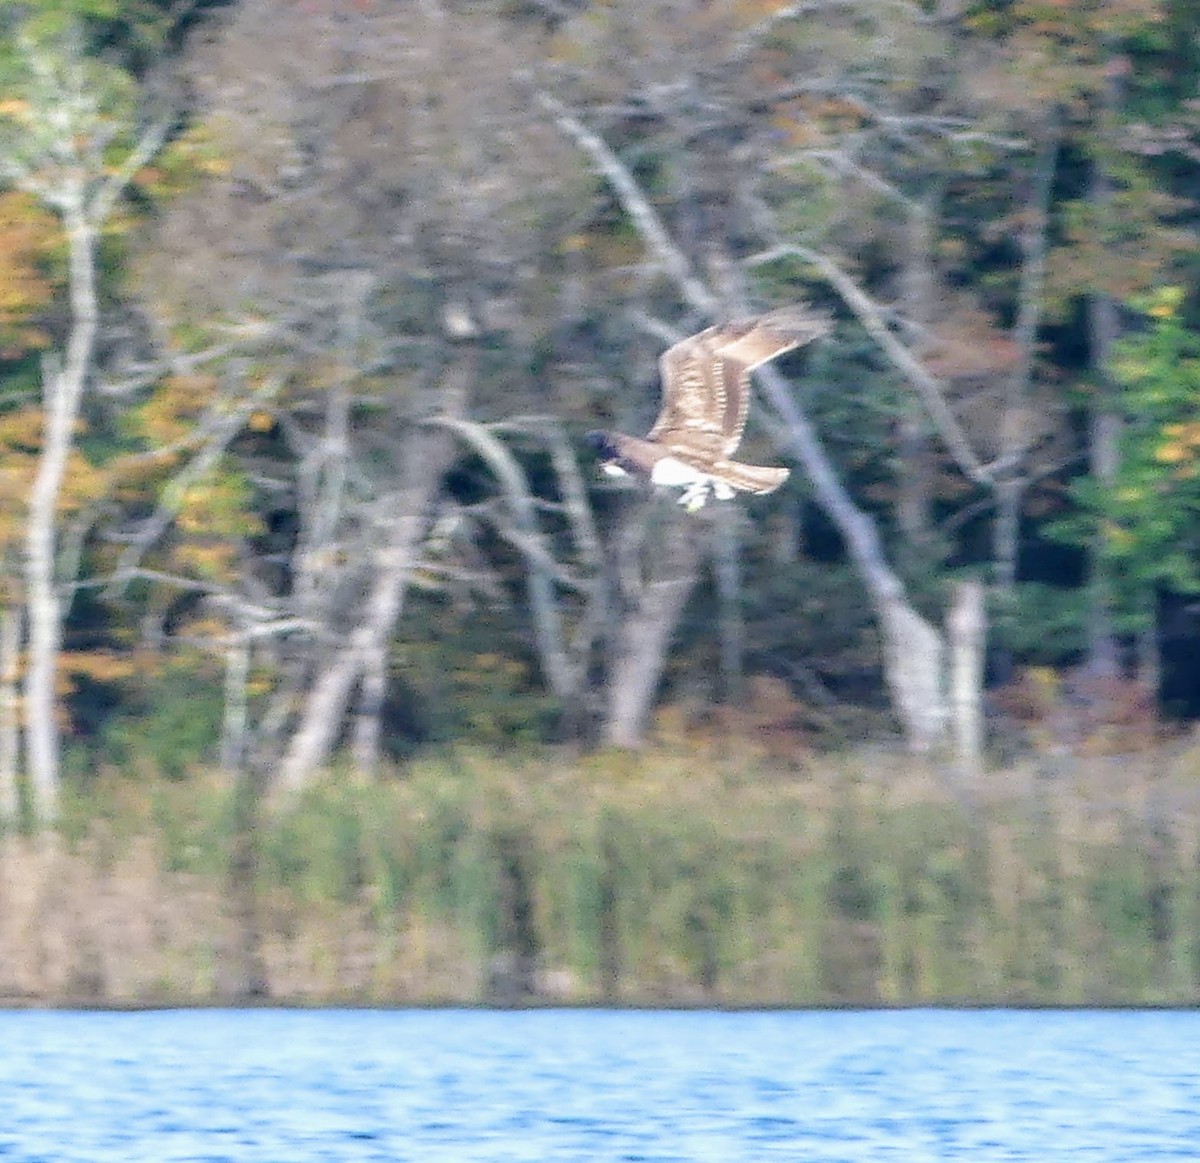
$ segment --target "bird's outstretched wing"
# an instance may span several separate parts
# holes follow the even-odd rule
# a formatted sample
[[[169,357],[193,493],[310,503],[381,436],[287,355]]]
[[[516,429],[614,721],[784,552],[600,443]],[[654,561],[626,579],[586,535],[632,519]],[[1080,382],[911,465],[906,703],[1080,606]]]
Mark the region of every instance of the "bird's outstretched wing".
[[[799,306],[786,307],[752,319],[715,325],[670,347],[660,358],[663,397],[659,416],[646,438],[678,451],[708,459],[731,456],[740,443],[749,408],[751,371],[778,356],[827,333],[829,325],[827,318]]]

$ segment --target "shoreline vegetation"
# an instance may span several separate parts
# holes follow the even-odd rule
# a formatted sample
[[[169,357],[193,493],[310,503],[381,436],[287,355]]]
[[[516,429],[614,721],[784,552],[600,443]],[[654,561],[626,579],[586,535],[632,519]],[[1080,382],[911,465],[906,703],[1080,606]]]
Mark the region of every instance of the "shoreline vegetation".
[[[572,756],[546,751],[500,754],[461,748],[419,758],[393,778],[367,783],[344,771],[259,815],[249,862],[237,840],[238,796],[216,773],[172,781],[104,773],[68,801],[57,833],[0,835],[0,1005],[161,1006],[256,1002],[347,1005],[522,1004],[670,1006],[1191,1005],[1200,998],[1200,751],[1194,744],[1167,754],[1027,761],[964,783],[948,768],[882,752],[785,760],[768,755],[661,745],[644,752]]]

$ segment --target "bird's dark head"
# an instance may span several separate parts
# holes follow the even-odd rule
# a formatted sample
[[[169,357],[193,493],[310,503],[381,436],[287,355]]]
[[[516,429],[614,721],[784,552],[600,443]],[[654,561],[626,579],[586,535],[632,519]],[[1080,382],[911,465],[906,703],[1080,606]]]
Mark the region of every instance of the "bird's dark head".
[[[584,436],[584,441],[593,451],[599,460],[603,463],[618,461],[620,454],[615,442],[609,433],[599,430],[588,431]]]

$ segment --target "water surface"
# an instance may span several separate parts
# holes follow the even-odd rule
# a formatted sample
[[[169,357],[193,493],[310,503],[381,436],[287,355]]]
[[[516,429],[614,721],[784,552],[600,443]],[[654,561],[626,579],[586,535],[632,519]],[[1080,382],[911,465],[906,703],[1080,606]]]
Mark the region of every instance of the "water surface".
[[[728,1162],[775,1159],[846,1163],[881,1160],[1135,1161],[1200,1158],[1200,1012],[852,1011],[806,1012],[211,1010],[125,1013],[0,1011],[0,1160],[55,1163],[401,1161],[428,1163],[644,1160]]]

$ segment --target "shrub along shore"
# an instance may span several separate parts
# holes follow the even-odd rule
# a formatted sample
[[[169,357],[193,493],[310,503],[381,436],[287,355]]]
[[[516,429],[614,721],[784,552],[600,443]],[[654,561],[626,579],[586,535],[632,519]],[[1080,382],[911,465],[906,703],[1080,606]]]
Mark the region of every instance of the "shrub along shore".
[[[1065,762],[994,771],[967,787],[945,770],[884,754],[793,762],[661,748],[642,755],[501,755],[459,750],[417,760],[393,779],[366,785],[345,773],[259,815],[249,861],[237,855],[235,796],[215,774],[173,781],[105,775],[78,792],[54,837],[0,836],[0,1003],[185,1004],[263,997],[280,1002],[388,1004],[452,1002],[686,1004],[1191,1004],[1200,999],[1200,754]]]

